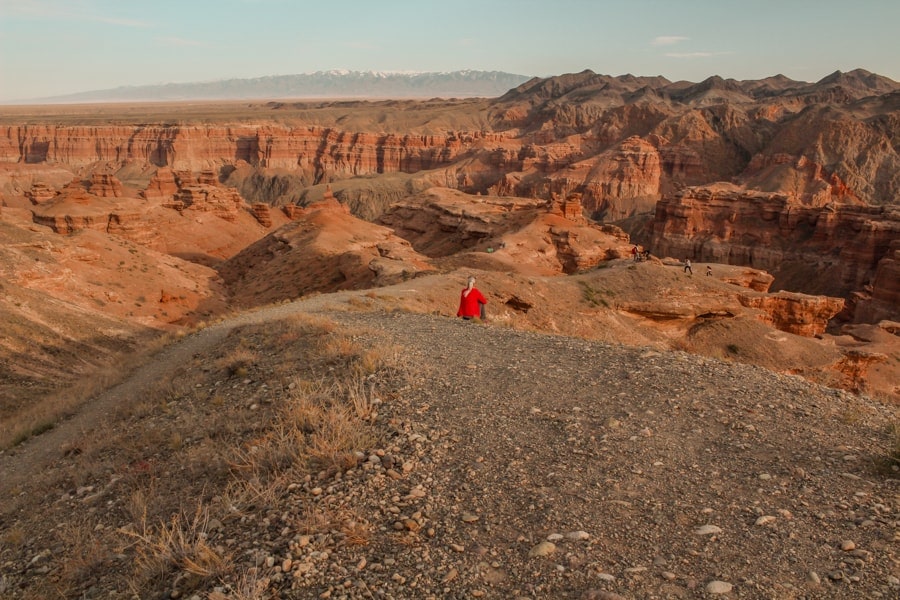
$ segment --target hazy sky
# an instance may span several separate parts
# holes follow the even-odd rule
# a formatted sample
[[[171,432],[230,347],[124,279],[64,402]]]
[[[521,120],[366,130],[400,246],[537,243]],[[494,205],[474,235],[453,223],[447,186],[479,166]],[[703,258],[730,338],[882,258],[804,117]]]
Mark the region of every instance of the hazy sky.
[[[672,80],[700,81],[712,75],[738,79],[757,79],[781,73],[797,80],[816,81],[834,71],[862,68],[900,81],[900,0],[538,0],[23,0],[0,0],[0,100],[28,99],[125,86],[295,74],[334,69],[400,71],[498,70],[525,75],[548,76],[590,69],[601,74],[662,75]]]

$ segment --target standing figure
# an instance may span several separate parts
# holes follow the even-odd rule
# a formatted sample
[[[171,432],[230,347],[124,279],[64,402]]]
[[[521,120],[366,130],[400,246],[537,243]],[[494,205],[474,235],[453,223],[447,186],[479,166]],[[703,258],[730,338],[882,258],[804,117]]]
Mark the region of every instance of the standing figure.
[[[712,276],[712,270],[710,265],[707,265],[706,270],[706,276]]]
[[[469,276],[466,287],[461,292],[460,302],[457,316],[467,320],[478,317],[482,320],[486,320],[486,314],[485,307],[487,300],[479,290],[475,286],[475,276]]]
[[[692,268],[690,259],[686,259],[684,265],[684,272],[687,273],[692,274]]]

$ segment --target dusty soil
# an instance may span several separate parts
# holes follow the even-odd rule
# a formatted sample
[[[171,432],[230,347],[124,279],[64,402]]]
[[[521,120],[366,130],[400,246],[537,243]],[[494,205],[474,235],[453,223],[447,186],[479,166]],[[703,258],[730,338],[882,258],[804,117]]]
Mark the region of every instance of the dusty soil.
[[[848,598],[897,598],[900,590],[900,473],[888,458],[896,408],[755,367],[686,354],[515,330],[504,326],[383,308],[391,303],[370,292],[344,292],[255,311],[205,329],[169,347],[63,425],[0,457],[1,595],[5,598],[473,598]],[[289,397],[290,382],[334,369],[286,346],[287,318],[304,312],[327,316],[364,348],[394,348],[405,373],[375,371],[368,379],[378,399],[372,442],[345,471],[287,471],[275,494],[260,496],[252,510],[212,515],[198,533],[219,553],[229,556],[244,578],[198,579],[185,571],[168,570],[136,589],[127,577],[135,558],[135,546],[115,542],[131,527],[127,512],[141,489],[147,506],[190,506],[199,497],[221,507],[222,479],[229,470],[225,447],[253,449],[273,411]],[[227,378],[217,366],[235,337],[255,354],[245,378]],[[110,426],[124,439],[155,434],[156,446],[105,450],[97,436],[110,435]],[[203,433],[219,412],[234,418]],[[151,395],[166,381],[173,392],[162,398]],[[310,521],[329,515],[328,526],[310,527]],[[126,409],[144,403],[143,413]]]

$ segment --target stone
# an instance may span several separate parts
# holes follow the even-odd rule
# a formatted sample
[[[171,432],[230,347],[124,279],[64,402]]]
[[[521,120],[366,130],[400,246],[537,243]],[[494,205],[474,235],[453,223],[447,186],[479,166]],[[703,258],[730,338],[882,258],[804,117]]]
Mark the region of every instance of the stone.
[[[543,541],[531,548],[528,554],[529,558],[548,556],[556,551],[556,545],[548,541]]]
[[[706,587],[706,591],[711,594],[718,595],[727,594],[731,592],[733,588],[732,584],[727,582],[718,580],[715,580],[708,583]]]
[[[695,535],[713,535],[718,534],[722,532],[721,528],[714,525],[708,524],[700,527],[694,530]]]

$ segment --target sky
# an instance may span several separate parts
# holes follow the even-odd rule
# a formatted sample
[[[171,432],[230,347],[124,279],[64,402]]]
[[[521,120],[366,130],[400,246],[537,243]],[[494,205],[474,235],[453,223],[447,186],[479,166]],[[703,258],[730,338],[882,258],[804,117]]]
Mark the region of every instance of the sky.
[[[543,77],[590,70],[600,74],[655,76],[699,82],[713,75],[737,79],[758,79],[782,73],[795,80],[815,82],[833,72],[861,68],[900,81],[900,0],[539,0],[113,0],[0,0],[0,101],[23,100],[120,87],[298,74],[337,69],[361,71],[428,72],[473,69]]]

